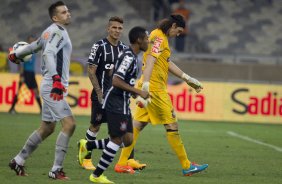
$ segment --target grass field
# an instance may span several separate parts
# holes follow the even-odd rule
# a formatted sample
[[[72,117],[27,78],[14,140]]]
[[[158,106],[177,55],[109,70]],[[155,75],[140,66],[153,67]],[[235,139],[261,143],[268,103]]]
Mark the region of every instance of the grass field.
[[[188,177],[181,176],[181,167],[179,161],[173,153],[166,140],[164,128],[161,126],[148,126],[140,136],[135,153],[136,157],[143,162],[147,163],[148,167],[144,171],[134,175],[118,174],[113,171],[113,166],[116,160],[105,173],[106,176],[118,184],[181,184],[185,183],[198,184],[212,183],[217,184],[229,184],[233,183],[248,184],[282,183],[282,125],[244,124],[240,123],[218,122],[202,122],[180,121],[180,132],[188,153],[190,160],[200,163],[209,163],[209,168],[205,172]],[[8,168],[8,161],[16,155],[31,132],[38,127],[40,120],[40,116],[36,115],[22,114],[12,115],[0,112],[0,183],[6,184],[13,183],[29,184],[32,183],[40,184],[51,183],[67,183],[71,184],[86,183],[91,183],[88,179],[91,172],[82,169],[78,166],[76,156],[77,150],[76,143],[79,139],[84,137],[85,131],[89,125],[89,117],[83,116],[76,117],[77,123],[77,128],[75,133],[71,140],[67,156],[64,164],[64,168],[71,180],[66,182],[60,181],[55,181],[48,179],[48,172],[52,165],[54,156],[54,144],[61,124],[58,125],[55,133],[44,142],[40,146],[26,162],[26,170],[29,175],[28,177],[21,177],[15,176],[15,173]],[[101,151],[94,151],[93,161],[96,165],[101,154]],[[102,130],[98,137],[103,138],[106,134],[107,127],[103,125]]]

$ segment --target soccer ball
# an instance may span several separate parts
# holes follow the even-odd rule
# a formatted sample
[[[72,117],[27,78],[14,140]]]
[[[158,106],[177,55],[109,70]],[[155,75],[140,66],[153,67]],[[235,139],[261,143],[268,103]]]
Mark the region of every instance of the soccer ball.
[[[12,49],[15,51],[18,50],[16,51],[20,51],[24,49],[28,44],[27,42],[21,41],[19,42],[17,42],[17,43],[13,45]],[[30,55],[26,55],[25,57],[21,58],[24,62],[30,61],[32,56],[32,54],[28,54]]]

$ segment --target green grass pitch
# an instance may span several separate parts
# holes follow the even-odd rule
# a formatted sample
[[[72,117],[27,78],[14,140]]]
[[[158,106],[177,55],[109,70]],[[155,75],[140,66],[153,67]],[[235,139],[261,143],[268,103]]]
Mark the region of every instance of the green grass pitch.
[[[105,173],[108,178],[118,184],[181,184],[185,183],[196,184],[203,184],[207,183],[218,184],[263,184],[268,183],[275,184],[282,183],[282,151],[278,148],[282,149],[282,125],[252,124],[225,122],[212,122],[180,121],[179,123],[181,136],[184,143],[190,160],[200,163],[209,163],[209,168],[202,173],[196,174],[191,177],[184,177],[181,173],[181,166],[177,158],[172,151],[166,140],[164,126],[147,126],[139,137],[136,147],[135,157],[148,165],[146,169],[135,175],[119,174],[114,172],[113,167],[117,160],[119,155],[115,159],[112,164]],[[20,177],[15,175],[14,171],[10,170],[7,163],[16,155],[23,145],[31,132],[39,126],[40,122],[40,116],[33,114],[22,114],[12,115],[0,112],[0,183],[5,184],[12,184],[19,183],[23,184],[38,183],[42,184],[49,183],[65,183],[70,184],[91,183],[88,179],[91,172],[80,168],[77,163],[77,147],[76,143],[79,139],[84,137],[85,132],[89,125],[89,117],[85,116],[76,116],[77,128],[75,133],[70,142],[70,146],[64,164],[64,169],[71,180],[69,181],[53,181],[48,178],[48,172],[53,163],[54,153],[54,146],[58,132],[61,126],[59,122],[57,126],[56,132],[43,142],[40,146],[26,162],[26,170],[29,175],[28,177]],[[239,135],[248,137],[253,140],[263,142],[263,144],[259,144],[252,141],[229,135],[227,131],[231,131]],[[105,123],[101,128],[98,138],[102,138],[106,136],[107,128]],[[93,153],[93,161],[96,165],[102,151],[96,150]],[[279,149],[277,150],[270,146],[275,146]]]

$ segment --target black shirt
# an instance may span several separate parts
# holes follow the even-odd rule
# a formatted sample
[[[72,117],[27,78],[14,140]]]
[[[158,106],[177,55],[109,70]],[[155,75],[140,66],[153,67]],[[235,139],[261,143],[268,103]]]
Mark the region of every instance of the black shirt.
[[[97,78],[100,86],[104,95],[106,94],[108,90],[111,85],[112,79],[113,70],[119,55],[127,46],[120,41],[118,42],[117,46],[112,45],[108,40],[109,39],[105,38],[100,40],[93,45],[89,56],[88,63],[90,65],[95,65],[97,66],[96,75]],[[94,89],[92,90],[91,99],[93,100],[97,100],[97,95]]]
[[[131,48],[129,48],[124,50],[120,57],[119,57],[115,67],[114,75],[120,78],[125,81],[128,85],[134,86],[137,78],[138,72],[138,62],[137,55],[134,54]],[[119,88],[111,86],[111,87],[105,97],[105,101],[102,107],[108,111],[121,114],[130,115],[131,113],[129,106],[130,104],[130,99],[131,93],[123,90]]]

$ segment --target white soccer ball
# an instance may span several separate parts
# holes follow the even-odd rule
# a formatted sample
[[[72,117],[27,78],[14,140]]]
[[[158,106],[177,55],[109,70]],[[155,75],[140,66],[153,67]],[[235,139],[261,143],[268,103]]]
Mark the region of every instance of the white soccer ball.
[[[19,42],[17,42],[17,43],[13,45],[13,50],[16,51],[20,51],[24,49],[28,44],[27,42],[21,41]],[[32,56],[32,54],[28,55],[24,56],[26,57],[20,58],[25,62],[30,61]]]

